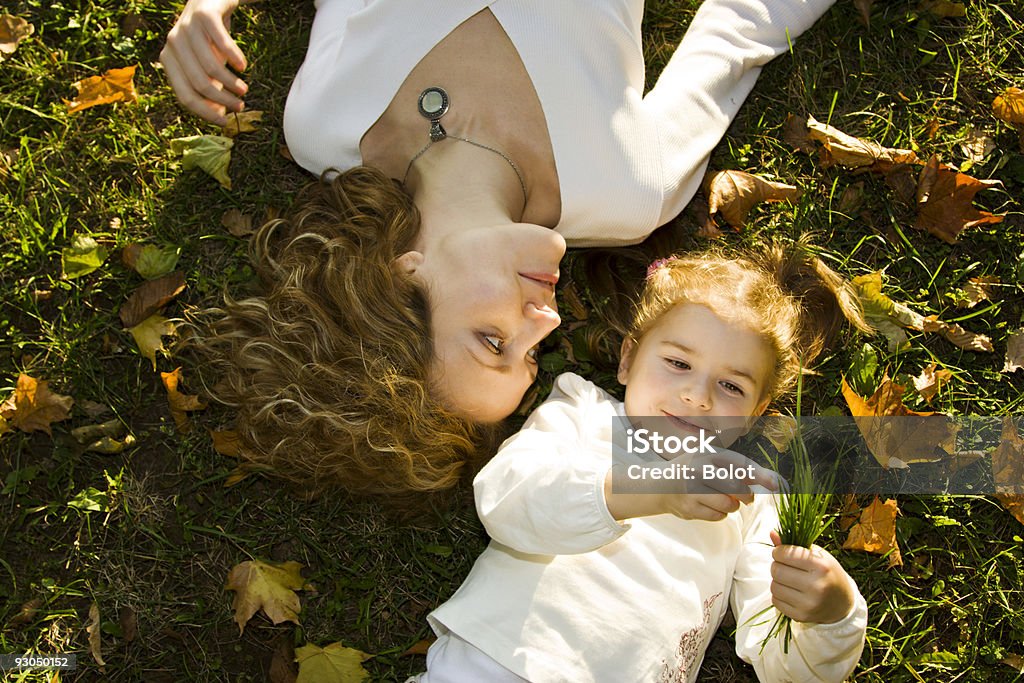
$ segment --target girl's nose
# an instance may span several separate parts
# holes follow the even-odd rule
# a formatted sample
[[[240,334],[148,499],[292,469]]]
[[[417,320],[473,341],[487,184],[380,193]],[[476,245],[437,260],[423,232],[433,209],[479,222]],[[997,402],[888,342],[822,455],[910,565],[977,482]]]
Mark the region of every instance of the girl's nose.
[[[680,397],[683,402],[702,410],[710,410],[711,406],[711,393],[703,380],[695,380],[685,384],[681,388],[680,393]]]

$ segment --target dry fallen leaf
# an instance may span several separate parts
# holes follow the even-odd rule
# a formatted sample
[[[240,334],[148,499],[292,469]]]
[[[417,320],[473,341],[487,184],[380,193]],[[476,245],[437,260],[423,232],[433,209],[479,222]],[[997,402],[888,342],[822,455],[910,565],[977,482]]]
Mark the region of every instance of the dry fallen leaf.
[[[1013,418],[1004,415],[999,446],[993,451],[992,460],[993,481],[997,493],[1024,493],[1024,441],[1021,437]]]
[[[992,107],[993,113],[997,118],[1010,124],[1018,131],[1020,150],[1024,153],[1024,90],[1011,86],[993,100]]]
[[[1024,657],[1016,654],[1008,654],[1007,656],[999,660],[1002,663],[1015,669],[1020,673],[1024,673]]]
[[[918,215],[913,227],[928,232],[951,244],[955,242],[958,234],[964,229],[980,225],[1001,223],[1004,217],[974,208],[972,201],[979,191],[1002,184],[997,180],[979,180],[940,163],[937,156],[933,155],[925,165],[919,177],[917,198]]]
[[[208,406],[197,395],[187,395],[180,392],[178,387],[182,380],[181,368],[179,367],[169,373],[161,372],[161,379],[167,393],[170,410],[178,432],[183,434],[189,432],[191,425],[188,412],[203,411]]]
[[[268,683],[296,683],[297,677],[297,670],[295,664],[295,650],[290,638],[282,636],[277,641],[268,671]]]
[[[895,302],[882,292],[882,275],[881,270],[856,277],[851,281],[863,309],[866,320],[877,332],[883,334],[889,341],[889,351],[895,351],[907,343],[907,336],[903,329],[924,331],[924,317],[902,303]]]
[[[119,311],[119,315],[126,328],[134,327],[153,315],[175,298],[185,289],[185,278],[183,272],[176,271],[157,279],[148,281],[136,288]]]
[[[137,66],[127,66],[129,67],[110,69],[101,76],[94,76],[75,82],[73,85],[79,93],[73,101],[64,100],[70,114],[95,106],[121,101],[129,103],[137,100],[137,93],[132,80]]]
[[[131,607],[125,606],[120,609],[118,621],[121,628],[121,637],[125,643],[133,641],[137,634],[137,617],[134,611]]]
[[[909,410],[903,403],[904,387],[894,383],[885,375],[875,392],[867,399],[862,398],[849,386],[844,377],[841,387],[842,393],[869,450],[883,468],[905,468],[914,463],[937,462],[945,459],[956,450],[957,425],[945,415],[928,412],[917,412]]]
[[[32,35],[35,27],[24,19],[5,13],[0,16],[0,63],[9,55],[16,51],[18,44],[28,37]]]
[[[1010,335],[1007,340],[1007,348],[1005,362],[1002,372],[1013,372],[1024,367],[1024,330],[1019,331]]]
[[[966,17],[966,8],[964,4],[960,2],[955,2],[948,0],[922,0],[920,7],[920,11],[927,12],[939,18],[959,18]]]
[[[1000,284],[1000,278],[996,276],[979,276],[981,277],[970,278],[964,288],[965,300],[958,303],[958,307],[965,308],[972,308],[983,300],[992,300],[992,286]]]
[[[244,214],[237,209],[230,209],[223,214],[221,219],[221,223],[234,237],[244,237],[253,233],[253,220],[251,216]]]
[[[252,132],[258,129],[257,124],[261,122],[263,112],[258,110],[247,110],[242,112],[230,113],[228,116],[228,121],[226,125],[222,127],[222,135],[231,138],[235,137],[241,133]]]
[[[418,641],[405,651],[403,652],[401,656],[411,656],[418,655],[425,656],[430,647],[436,640],[435,638],[429,638]]]
[[[129,331],[135,340],[141,355],[151,361],[155,372],[156,368],[156,352],[159,351],[166,354],[167,352],[163,345],[162,337],[175,335],[175,325],[159,314],[154,314],[140,323],[130,328]]]
[[[300,573],[302,565],[297,562],[274,563],[255,560],[242,562],[234,567],[229,574],[225,589],[237,592],[231,606],[235,611],[235,620],[242,633],[246,624],[257,611],[261,609],[274,625],[287,621],[299,624],[300,601],[294,591],[305,589],[306,583]]]
[[[231,190],[231,180],[228,174],[228,168],[234,143],[230,138],[222,136],[204,135],[176,139],[171,141],[171,152],[181,155],[184,169],[200,168],[214,178],[226,189]]]
[[[807,121],[808,138],[821,144],[820,157],[822,165],[826,167],[838,164],[846,167],[884,173],[890,170],[897,165],[920,163],[917,155],[911,150],[884,147],[874,142],[853,137],[829,125],[821,123],[809,116]]]
[[[924,318],[923,332],[936,332],[961,349],[978,352],[993,352],[994,349],[988,336],[967,331],[959,325],[954,323],[947,323],[938,319],[935,314]]]
[[[854,0],[854,7],[860,11],[862,20],[865,26],[870,27],[871,8],[875,0]]]
[[[984,131],[973,125],[960,146],[960,150],[963,154],[967,162],[960,170],[966,172],[970,166],[983,162],[985,158],[997,148],[995,141]]]
[[[858,550],[880,555],[888,555],[889,567],[902,566],[902,560],[895,533],[895,522],[898,512],[897,500],[889,499],[882,503],[877,496],[868,507],[861,511],[860,519],[850,530],[847,538],[842,547],[845,549]]]
[[[762,202],[793,201],[799,197],[800,191],[797,187],[764,179],[745,172],[733,170],[710,172],[704,178],[704,190],[708,198],[709,215],[713,217],[719,211],[728,224],[736,229],[744,227],[749,213],[753,207]]]
[[[0,416],[7,424],[7,428],[17,428],[24,432],[43,431],[52,436],[51,424],[68,418],[74,402],[73,398],[54,393],[49,390],[47,381],[37,380],[22,373],[18,379],[14,393],[0,406]]]
[[[127,429],[123,422],[116,418],[100,424],[86,425],[71,430],[71,436],[78,442],[82,444],[98,439],[104,436],[115,438],[119,437],[125,433]]]
[[[23,626],[32,623],[35,619],[44,603],[41,598],[33,598],[23,604],[15,615],[8,621],[8,626]]]
[[[930,404],[935,395],[941,390],[942,386],[952,378],[952,374],[949,370],[943,369],[937,369],[936,363],[931,363],[923,369],[920,375],[914,379],[914,384],[915,388],[925,401]]]
[[[347,647],[338,642],[322,648],[312,644],[308,644],[295,650],[296,658],[299,664],[297,683],[360,683],[369,679],[369,674],[361,664],[372,655]]]
[[[94,659],[100,667],[100,672],[104,671],[105,664],[101,652],[101,624],[100,615],[97,603],[93,602],[90,607],[89,616],[89,623],[86,628],[88,635],[89,649]]]

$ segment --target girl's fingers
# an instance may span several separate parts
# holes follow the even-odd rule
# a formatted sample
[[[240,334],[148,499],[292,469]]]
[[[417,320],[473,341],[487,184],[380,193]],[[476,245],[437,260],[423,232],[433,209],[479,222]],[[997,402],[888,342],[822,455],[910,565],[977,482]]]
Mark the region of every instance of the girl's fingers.
[[[233,68],[240,71],[244,71],[247,65],[245,57],[241,50],[230,36],[227,25],[224,23],[226,19],[220,21],[213,19],[205,22],[205,32],[213,45],[224,57],[226,62]]]
[[[807,572],[776,562],[772,564],[770,572],[774,583],[778,583],[796,591],[801,592],[806,588],[810,579],[808,572]]]
[[[222,125],[226,124],[225,107],[212,102],[199,96],[194,90],[185,70],[172,50],[165,48],[161,55],[161,61],[170,83],[182,105],[200,117],[215,124]]]
[[[208,76],[222,84],[225,89],[238,95],[243,95],[248,88],[243,80],[226,68],[227,63],[240,70],[245,68],[245,60],[243,54],[228,34],[222,22],[205,20],[200,25],[203,30],[192,32],[191,37],[191,49],[202,65]]]

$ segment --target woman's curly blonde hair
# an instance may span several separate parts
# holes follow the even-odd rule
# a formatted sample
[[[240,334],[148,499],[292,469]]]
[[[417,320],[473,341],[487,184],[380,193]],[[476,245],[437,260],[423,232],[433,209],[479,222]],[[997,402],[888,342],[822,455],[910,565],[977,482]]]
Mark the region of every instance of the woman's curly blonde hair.
[[[776,241],[758,249],[732,255],[722,249],[663,260],[652,266],[627,337],[637,343],[668,309],[681,303],[703,304],[724,319],[745,325],[766,339],[772,348],[776,362],[767,386],[770,395],[777,398],[792,388],[802,370],[807,369],[831,342],[846,321],[862,331],[872,331],[864,319],[859,301],[850,284],[813,254],[808,235],[786,246]]]
[[[394,181],[374,169],[359,166],[327,181],[326,176],[302,190],[287,218],[269,221],[254,235],[249,249],[265,294],[239,300],[226,296],[223,307],[203,311],[191,343],[218,379],[208,390],[213,398],[237,410],[237,428],[246,462],[290,480],[310,494],[339,485],[350,492],[384,494],[439,491],[453,487],[494,446],[495,429],[454,416],[429,394],[428,372],[433,356],[429,304],[424,290],[391,266],[396,257],[411,249],[419,229],[419,215],[410,197]]]

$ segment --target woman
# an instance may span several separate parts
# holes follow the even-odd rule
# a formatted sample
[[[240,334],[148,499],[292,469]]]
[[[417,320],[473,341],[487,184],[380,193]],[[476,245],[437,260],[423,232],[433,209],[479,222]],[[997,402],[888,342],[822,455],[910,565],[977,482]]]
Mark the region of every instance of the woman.
[[[203,343],[225,376],[218,397],[239,409],[239,431],[255,459],[297,479],[333,480],[354,491],[439,490],[454,484],[492,425],[512,413],[536,375],[536,347],[559,323],[553,294],[565,246],[635,244],[680,212],[699,186],[708,157],[753,85],[761,65],[781,53],[832,4],[833,0],[706,0],[655,86],[645,97],[640,32],[643,0],[454,0],[439,4],[382,0],[319,0],[306,59],[292,85],[285,113],[285,133],[292,156],[312,173],[355,168],[304,193],[288,221],[265,226],[254,242],[254,254],[267,296],[229,303]],[[189,0],[160,57],[181,103],[213,123],[242,108],[246,85],[226,65],[243,71],[246,61],[226,29],[237,0]]]

